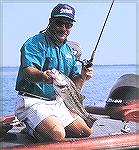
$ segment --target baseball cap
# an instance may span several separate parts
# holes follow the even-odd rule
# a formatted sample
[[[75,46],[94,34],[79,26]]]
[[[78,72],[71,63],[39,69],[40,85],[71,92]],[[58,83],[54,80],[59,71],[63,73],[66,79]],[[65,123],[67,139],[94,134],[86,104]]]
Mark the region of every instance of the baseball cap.
[[[69,5],[67,4],[58,4],[58,5],[54,7],[51,13],[51,17],[65,17],[70,19],[75,22],[77,21],[74,20],[75,14],[75,9]]]

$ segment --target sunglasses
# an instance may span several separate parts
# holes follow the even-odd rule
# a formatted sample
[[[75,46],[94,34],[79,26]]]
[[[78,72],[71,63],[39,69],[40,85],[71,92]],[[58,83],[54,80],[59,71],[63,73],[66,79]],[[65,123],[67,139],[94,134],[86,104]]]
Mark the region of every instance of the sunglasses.
[[[71,22],[64,21],[56,19],[55,21],[55,25],[58,27],[63,27],[63,25],[64,25],[66,29],[70,29],[73,25],[73,23]]]

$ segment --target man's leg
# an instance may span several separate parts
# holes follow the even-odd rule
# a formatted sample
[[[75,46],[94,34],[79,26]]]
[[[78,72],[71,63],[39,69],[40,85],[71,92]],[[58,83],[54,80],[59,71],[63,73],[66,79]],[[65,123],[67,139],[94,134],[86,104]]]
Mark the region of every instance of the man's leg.
[[[93,131],[93,129],[88,127],[83,119],[77,118],[79,119],[77,119],[70,124],[66,127],[65,128],[66,133],[66,137],[73,137],[77,138],[82,137],[87,137],[91,135]]]
[[[42,140],[42,138],[44,142],[45,140],[47,141],[48,139],[58,141],[64,140],[65,136],[65,130],[61,123],[58,121],[57,117],[53,116],[50,116],[48,117],[43,120],[37,125],[35,129],[36,133],[36,135],[34,131],[35,137],[39,138],[38,139],[38,140]]]

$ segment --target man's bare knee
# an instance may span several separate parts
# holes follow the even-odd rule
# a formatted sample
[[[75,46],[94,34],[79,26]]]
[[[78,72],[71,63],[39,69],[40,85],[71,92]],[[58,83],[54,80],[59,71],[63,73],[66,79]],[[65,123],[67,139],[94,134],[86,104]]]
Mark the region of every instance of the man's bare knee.
[[[47,141],[52,140],[57,141],[61,141],[65,139],[65,130],[61,128],[60,128],[55,125],[55,126],[51,128],[53,129],[47,130],[45,131],[44,129],[43,132],[41,132],[37,133],[35,130],[34,135],[39,141]]]
[[[64,128],[59,128],[59,126],[55,125],[51,131],[49,133],[52,139],[56,141],[60,141],[64,140],[65,136],[65,132]]]
[[[69,125],[65,128],[67,135],[67,137],[86,137],[90,136],[93,132],[93,128],[89,128],[84,121],[85,120],[79,119],[78,119],[74,121]]]
[[[36,130],[44,140],[47,139],[55,140],[56,141],[60,141],[64,139],[65,137],[65,130],[64,128],[59,122],[55,116],[52,116],[48,117],[41,122],[36,128]]]

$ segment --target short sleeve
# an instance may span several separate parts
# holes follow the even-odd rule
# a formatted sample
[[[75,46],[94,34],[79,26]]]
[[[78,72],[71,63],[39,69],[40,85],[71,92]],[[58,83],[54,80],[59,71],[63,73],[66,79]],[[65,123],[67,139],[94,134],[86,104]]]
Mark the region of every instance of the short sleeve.
[[[23,68],[25,67],[34,66],[38,68],[39,70],[42,66],[42,63],[44,58],[43,57],[43,53],[41,49],[40,47],[39,49],[39,42],[36,41],[35,38],[31,38],[27,40],[24,44],[21,49],[21,64]]]

